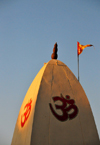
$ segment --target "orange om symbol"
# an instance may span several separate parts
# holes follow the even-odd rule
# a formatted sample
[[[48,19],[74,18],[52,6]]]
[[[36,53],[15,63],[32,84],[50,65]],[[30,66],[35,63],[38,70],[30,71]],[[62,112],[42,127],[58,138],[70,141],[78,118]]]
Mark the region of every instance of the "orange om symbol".
[[[59,100],[60,101],[64,104],[60,105],[55,105],[56,109],[60,109],[61,110],[63,114],[62,115],[58,115],[54,110],[51,103],[49,103],[50,108],[53,114],[57,119],[61,121],[66,121],[69,117],[70,120],[74,118],[75,118],[78,113],[78,109],[76,105],[75,106],[75,101],[72,99],[70,99],[70,96],[66,95],[66,98],[63,97],[61,93],[61,97],[57,96],[53,97],[53,101],[55,102]],[[73,110],[75,110],[71,112],[73,113],[67,113],[72,110]]]
[[[32,101],[30,98],[30,102],[25,105],[24,110],[26,110],[22,116],[21,117],[21,126],[23,127],[30,114],[31,109],[31,105]]]

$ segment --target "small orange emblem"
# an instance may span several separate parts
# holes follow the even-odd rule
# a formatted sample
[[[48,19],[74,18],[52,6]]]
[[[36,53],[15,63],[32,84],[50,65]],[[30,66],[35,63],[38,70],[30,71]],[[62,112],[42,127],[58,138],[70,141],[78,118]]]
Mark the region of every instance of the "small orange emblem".
[[[31,110],[32,99],[30,99],[30,101],[26,104],[24,108],[25,112],[21,115],[21,127],[23,127],[28,118],[30,114]]]

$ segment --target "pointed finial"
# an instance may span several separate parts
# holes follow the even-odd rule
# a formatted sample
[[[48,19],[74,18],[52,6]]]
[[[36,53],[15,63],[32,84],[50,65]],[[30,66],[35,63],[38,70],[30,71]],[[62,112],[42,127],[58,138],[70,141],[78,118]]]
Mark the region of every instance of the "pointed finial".
[[[57,59],[58,55],[57,54],[58,49],[57,46],[58,46],[56,42],[54,45],[53,52],[51,56],[52,59]]]

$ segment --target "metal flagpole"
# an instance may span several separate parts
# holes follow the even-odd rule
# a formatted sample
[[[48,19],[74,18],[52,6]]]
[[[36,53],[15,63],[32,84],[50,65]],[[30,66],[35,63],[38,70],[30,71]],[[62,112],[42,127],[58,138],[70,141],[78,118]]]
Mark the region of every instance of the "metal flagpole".
[[[77,52],[78,65],[78,82],[79,80],[79,56]]]

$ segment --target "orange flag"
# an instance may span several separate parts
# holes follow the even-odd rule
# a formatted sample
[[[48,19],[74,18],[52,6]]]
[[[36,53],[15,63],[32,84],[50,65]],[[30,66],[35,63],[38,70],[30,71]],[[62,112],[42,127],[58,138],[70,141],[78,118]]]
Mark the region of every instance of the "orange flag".
[[[89,44],[85,45],[81,45],[78,41],[77,44],[77,52],[79,56],[82,52],[84,48],[85,50],[86,47],[90,47],[94,45]]]

